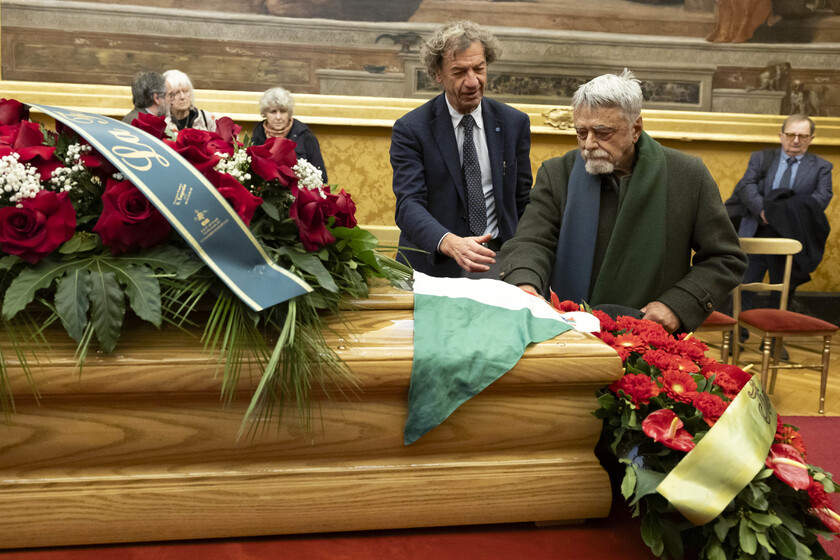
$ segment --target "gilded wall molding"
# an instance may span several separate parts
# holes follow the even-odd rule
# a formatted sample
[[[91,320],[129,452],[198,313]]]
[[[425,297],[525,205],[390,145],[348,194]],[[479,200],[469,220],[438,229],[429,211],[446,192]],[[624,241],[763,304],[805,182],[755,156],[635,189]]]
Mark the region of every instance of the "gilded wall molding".
[[[784,116],[660,110],[644,110],[645,131],[657,138],[685,141],[772,143],[778,142],[778,133]],[[296,94],[296,116],[309,124],[352,127],[391,127],[395,120],[426,101],[422,99],[364,97],[308,94]],[[27,102],[73,108],[119,118],[132,108],[129,86],[119,86],[0,81],[0,89],[4,96]],[[241,123],[252,123],[259,120],[258,107],[260,92],[196,90],[197,106],[219,115],[226,115]],[[572,135],[568,107],[532,104],[513,104],[530,116],[533,135]],[[840,117],[816,117],[818,133],[813,145],[840,146]],[[566,125],[562,125],[561,113],[565,113]]]

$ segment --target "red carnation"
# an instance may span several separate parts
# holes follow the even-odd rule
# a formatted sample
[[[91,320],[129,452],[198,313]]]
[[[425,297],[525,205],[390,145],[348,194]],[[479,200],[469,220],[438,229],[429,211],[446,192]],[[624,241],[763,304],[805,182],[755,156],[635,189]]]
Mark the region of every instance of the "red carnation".
[[[16,100],[15,99],[5,99],[0,99],[0,125],[15,125],[24,120],[28,120],[29,116],[29,111],[27,106]]]
[[[600,324],[602,332],[609,331],[614,331],[618,330],[618,325],[611,316],[604,312],[600,310],[595,309],[591,311],[595,317],[599,319]]]
[[[682,334],[675,343],[675,351],[694,360],[698,360],[704,357],[706,352],[708,351],[708,346],[695,337],[688,338],[689,334]]]
[[[658,349],[650,349],[645,352],[643,356],[644,361],[652,366],[657,368],[661,371],[664,371],[673,369],[677,369],[674,363],[676,357],[672,354],[664,350]]]
[[[662,390],[671,398],[680,402],[691,403],[694,399],[694,395],[696,394],[697,384],[689,374],[678,370],[663,371],[663,375],[656,379],[662,386]]]
[[[691,451],[695,446],[691,434],[683,428],[683,423],[671,409],[662,409],[651,413],[643,420],[642,425],[643,432],[654,440],[661,443],[669,448],[681,451]]]
[[[104,244],[109,247],[113,255],[124,253],[133,249],[150,247],[163,243],[171,229],[171,225],[140,191],[128,181],[119,182],[110,179],[102,196],[103,211],[93,231],[99,234]]]
[[[290,216],[298,227],[302,244],[307,251],[315,251],[328,244],[335,242],[335,238],[329,231],[326,224],[328,218],[332,213],[331,203],[321,189],[312,189],[301,188],[297,190],[295,199],[290,208]]]
[[[560,301],[559,298],[553,290],[551,290],[550,293],[551,302],[553,307],[562,313],[580,311],[580,306],[576,303],[572,301],[568,300]]]
[[[629,398],[634,405],[649,404],[649,400],[660,393],[660,389],[656,383],[649,377],[643,374],[626,374],[611,384],[608,389],[617,394],[621,391]]]
[[[593,333],[596,337],[600,339],[607,344],[611,346],[615,343],[616,337],[611,333],[607,331],[602,331],[597,333]]]
[[[704,367],[701,374],[708,379],[715,374],[714,384],[719,386],[725,395],[730,399],[734,399],[744,386],[749,382],[752,377],[749,373],[744,372],[741,368],[735,365],[714,363],[713,365]]]
[[[32,264],[37,263],[51,253],[74,235],[76,224],[76,214],[67,192],[58,193],[51,191],[41,190],[32,198],[26,198],[21,201],[21,208],[11,206],[0,208],[0,248],[7,253],[15,255]]]
[[[693,400],[693,404],[703,415],[705,421],[711,427],[716,423],[728,407],[728,403],[718,396],[707,392],[694,393]]]

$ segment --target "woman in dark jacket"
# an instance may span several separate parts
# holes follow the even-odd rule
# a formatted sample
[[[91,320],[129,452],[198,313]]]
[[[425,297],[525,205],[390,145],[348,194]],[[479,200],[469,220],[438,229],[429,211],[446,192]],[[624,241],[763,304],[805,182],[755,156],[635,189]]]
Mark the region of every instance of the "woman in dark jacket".
[[[294,100],[289,92],[281,87],[275,87],[266,91],[260,99],[260,114],[265,120],[255,125],[252,135],[252,145],[262,145],[271,137],[287,138],[296,142],[295,152],[299,159],[305,159],[321,171],[323,182],[328,183],[327,173],[325,168],[318,141],[307,125],[293,118]]]

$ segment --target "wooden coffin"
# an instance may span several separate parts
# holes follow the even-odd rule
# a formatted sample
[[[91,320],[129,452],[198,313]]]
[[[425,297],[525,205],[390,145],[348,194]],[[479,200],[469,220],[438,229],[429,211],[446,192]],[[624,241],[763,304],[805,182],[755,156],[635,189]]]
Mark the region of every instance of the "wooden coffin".
[[[621,375],[618,354],[590,335],[570,332],[530,348],[512,371],[453,413],[447,421],[410,446],[402,445],[412,354],[411,294],[388,295],[365,303],[366,309],[346,313],[328,342],[348,364],[359,385],[354,394],[317,394],[312,430],[306,431],[292,418],[252,439],[236,437],[256,379],[242,379],[240,397],[227,407],[220,400],[220,383],[198,339],[171,327],[157,331],[145,325],[125,328],[116,353],[89,357],[81,376],[73,368],[74,343],[59,331],[52,337],[48,361],[42,358],[35,375],[42,400],[35,402],[18,366],[9,368],[17,413],[0,429],[0,544],[7,548],[510,522],[577,519],[607,516],[611,498],[608,477],[592,454],[601,426],[591,413],[596,407],[594,391]]]

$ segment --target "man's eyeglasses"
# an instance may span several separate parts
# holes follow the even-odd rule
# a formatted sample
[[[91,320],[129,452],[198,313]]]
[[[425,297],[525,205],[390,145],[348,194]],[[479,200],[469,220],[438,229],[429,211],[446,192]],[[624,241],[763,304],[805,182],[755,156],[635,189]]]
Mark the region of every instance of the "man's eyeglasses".
[[[792,140],[797,139],[801,141],[805,141],[810,139],[814,136],[810,134],[801,134],[784,132],[786,133],[782,133],[788,138],[786,139]]]

